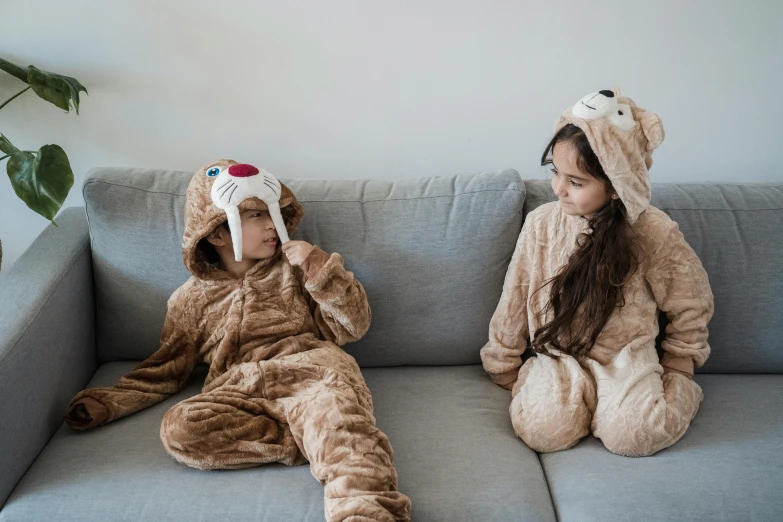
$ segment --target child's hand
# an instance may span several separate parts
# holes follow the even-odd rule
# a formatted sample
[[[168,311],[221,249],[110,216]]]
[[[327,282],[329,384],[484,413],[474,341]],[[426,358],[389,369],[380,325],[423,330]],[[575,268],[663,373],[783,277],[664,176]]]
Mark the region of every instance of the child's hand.
[[[64,418],[65,422],[72,428],[79,430],[85,430],[101,424],[108,418],[109,412],[106,406],[96,400],[86,396],[80,399],[70,406]]]
[[[304,241],[292,240],[286,243],[281,247],[288,260],[291,265],[298,266],[302,264],[314,248],[314,246]]]

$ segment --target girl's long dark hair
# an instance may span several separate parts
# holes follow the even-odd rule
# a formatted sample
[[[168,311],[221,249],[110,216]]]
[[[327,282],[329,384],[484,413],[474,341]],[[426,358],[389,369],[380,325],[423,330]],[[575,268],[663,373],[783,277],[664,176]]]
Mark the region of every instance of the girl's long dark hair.
[[[546,349],[548,345],[568,355],[578,358],[585,356],[592,348],[616,307],[624,307],[623,285],[635,271],[638,265],[632,228],[627,221],[625,206],[619,198],[611,200],[588,220],[588,231],[577,236],[577,247],[571,255],[567,264],[552,278],[536,291],[551,285],[549,301],[543,310],[539,311],[540,317],[544,317],[551,311],[553,316],[551,320],[536,330],[532,343],[534,351],[546,355],[553,355]],[[612,191],[612,186],[583,131],[574,125],[568,124],[559,130],[548,144],[541,158],[542,166],[551,165],[554,147],[558,143],[570,143],[577,155],[577,164],[581,170],[606,184],[607,194]]]

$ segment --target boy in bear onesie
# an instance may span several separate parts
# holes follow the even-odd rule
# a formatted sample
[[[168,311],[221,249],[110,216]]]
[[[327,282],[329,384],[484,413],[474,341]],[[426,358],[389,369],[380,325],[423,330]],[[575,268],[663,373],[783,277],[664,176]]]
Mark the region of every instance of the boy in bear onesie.
[[[301,241],[289,241],[281,246],[279,239],[294,231],[302,218],[302,209],[291,191],[269,174],[249,165],[223,159],[196,172],[187,189],[182,257],[192,277],[170,297],[159,350],[112,387],[85,389],[71,401],[64,420],[74,429],[89,430],[146,408],[181,390],[199,362],[210,366],[201,394],[178,403],[164,415],[160,434],[165,449],[177,461],[199,469],[237,469],[273,462],[296,465],[309,461],[313,475],[324,485],[326,520],[410,520],[410,500],[397,490],[397,475],[388,438],[376,427],[371,396],[356,361],[339,347],[362,337],[370,326],[371,313],[363,287],[343,265],[342,257]],[[274,210],[245,188],[251,183],[264,183],[280,199]],[[272,218],[280,218],[277,230]]]
[[[484,367],[494,382],[512,391],[510,414],[515,431],[534,451],[551,452],[570,448],[591,431],[611,452],[628,456],[646,456],[670,446],[682,437],[699,408],[703,391],[692,379],[693,369],[704,364],[710,352],[707,325],[713,314],[713,298],[705,270],[676,224],[663,211],[650,206],[651,190],[648,173],[652,151],[661,144],[664,134],[660,118],[611,90],[592,93],[561,114],[541,162],[552,169],[552,187],[559,200],[540,206],[527,216],[506,276],[502,296],[490,324],[489,341],[480,352]],[[661,361],[655,347],[659,309],[669,318]],[[522,355],[531,346],[535,354],[523,363]]]

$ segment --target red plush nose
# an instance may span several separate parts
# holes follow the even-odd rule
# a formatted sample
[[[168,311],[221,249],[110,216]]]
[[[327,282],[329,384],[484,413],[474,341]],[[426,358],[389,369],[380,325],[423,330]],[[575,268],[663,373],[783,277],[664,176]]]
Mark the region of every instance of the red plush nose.
[[[228,171],[231,176],[236,177],[248,177],[253,176],[258,174],[259,172],[258,168],[248,164],[240,164],[229,167]]]

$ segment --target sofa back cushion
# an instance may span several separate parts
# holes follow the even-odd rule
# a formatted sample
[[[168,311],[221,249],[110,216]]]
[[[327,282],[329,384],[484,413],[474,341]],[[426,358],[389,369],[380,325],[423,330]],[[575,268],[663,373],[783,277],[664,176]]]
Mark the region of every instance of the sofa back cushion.
[[[479,350],[487,339],[489,321],[499,299],[504,277],[521,227],[525,185],[515,170],[391,182],[371,180],[339,181],[284,180],[304,206],[304,218],[294,237],[314,243],[328,252],[339,252],[366,290],[373,313],[371,329],[363,339],[344,348],[364,366],[472,364],[480,362]],[[183,266],[181,254],[185,192],[192,173],[169,171],[110,168],[92,170],[82,186],[90,227],[96,288],[98,353],[101,360],[144,359],[157,350],[169,295],[190,276]]]

